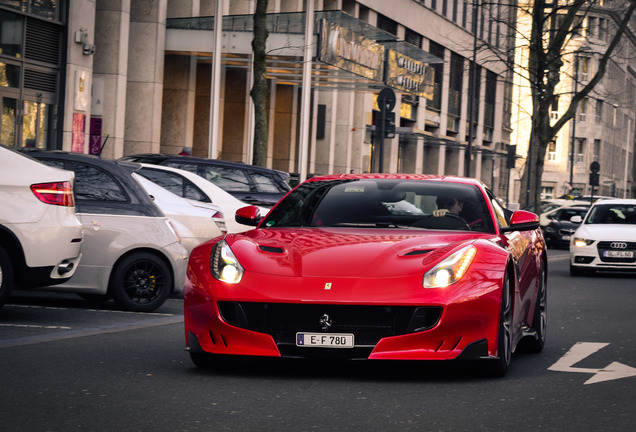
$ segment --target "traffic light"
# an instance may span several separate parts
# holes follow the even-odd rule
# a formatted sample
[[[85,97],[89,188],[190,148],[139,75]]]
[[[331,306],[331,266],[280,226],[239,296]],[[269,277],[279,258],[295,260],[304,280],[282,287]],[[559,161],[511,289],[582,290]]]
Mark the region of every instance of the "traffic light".
[[[395,136],[396,127],[395,118],[395,112],[389,111],[388,110],[385,114],[385,120],[384,137],[387,138],[394,138]]]
[[[590,173],[589,174],[589,185],[592,186],[599,186],[599,173],[597,172],[592,172]]]
[[[515,168],[516,152],[516,145],[507,145],[507,168],[510,169]]]

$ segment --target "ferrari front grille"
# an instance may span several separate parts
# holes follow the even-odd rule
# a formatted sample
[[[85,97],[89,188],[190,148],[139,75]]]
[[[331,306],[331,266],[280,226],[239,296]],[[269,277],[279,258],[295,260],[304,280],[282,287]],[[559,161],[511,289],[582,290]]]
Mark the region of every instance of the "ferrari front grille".
[[[434,327],[439,321],[442,311],[442,307],[352,305],[313,304],[260,303],[253,302],[218,302],[219,310],[224,321],[233,326],[271,335],[278,344],[295,344],[296,332],[354,333],[356,346],[375,346],[381,338],[424,331]],[[324,327],[324,315],[328,316],[330,325],[326,331]]]

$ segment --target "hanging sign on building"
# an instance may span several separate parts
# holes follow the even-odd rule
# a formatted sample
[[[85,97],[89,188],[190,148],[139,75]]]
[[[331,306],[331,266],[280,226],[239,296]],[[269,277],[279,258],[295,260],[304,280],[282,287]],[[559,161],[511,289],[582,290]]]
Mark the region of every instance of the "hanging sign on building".
[[[321,24],[319,60],[323,62],[364,77],[373,81],[382,82],[384,73],[384,61],[385,49],[383,45],[327,20],[323,19]]]
[[[400,91],[431,99],[433,95],[434,70],[431,68],[427,68],[425,63],[414,59],[398,51],[389,48],[387,51],[387,71],[386,84]]]

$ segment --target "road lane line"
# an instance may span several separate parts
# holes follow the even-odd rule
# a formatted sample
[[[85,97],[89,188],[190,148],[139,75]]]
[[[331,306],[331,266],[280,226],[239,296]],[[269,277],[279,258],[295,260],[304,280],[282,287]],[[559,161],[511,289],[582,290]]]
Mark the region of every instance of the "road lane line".
[[[141,321],[113,324],[67,331],[62,332],[29,336],[4,340],[0,341],[0,348],[4,348],[28,345],[47,342],[97,335],[133,330],[183,322],[183,316],[176,316],[161,318],[154,318]]]

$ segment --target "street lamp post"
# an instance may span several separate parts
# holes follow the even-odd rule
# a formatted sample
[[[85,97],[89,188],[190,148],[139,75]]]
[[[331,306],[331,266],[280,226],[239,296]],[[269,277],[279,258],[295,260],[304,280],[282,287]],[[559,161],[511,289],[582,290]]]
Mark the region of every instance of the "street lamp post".
[[[475,91],[477,67],[476,66],[478,27],[478,0],[473,0],[473,12],[472,16],[473,20],[473,37],[474,35],[471,71],[469,94],[469,119],[468,132],[467,149],[465,157],[465,177],[471,177],[471,169],[472,149],[474,113],[474,105]]]
[[[572,122],[571,149],[570,154],[570,178],[569,180],[571,189],[574,188],[573,178],[574,170],[574,157],[576,138],[576,117],[577,113],[575,107],[574,117],[573,115]],[[578,50],[575,54],[574,76],[574,91],[573,96],[575,96],[578,90],[578,80],[579,58],[579,54]]]

